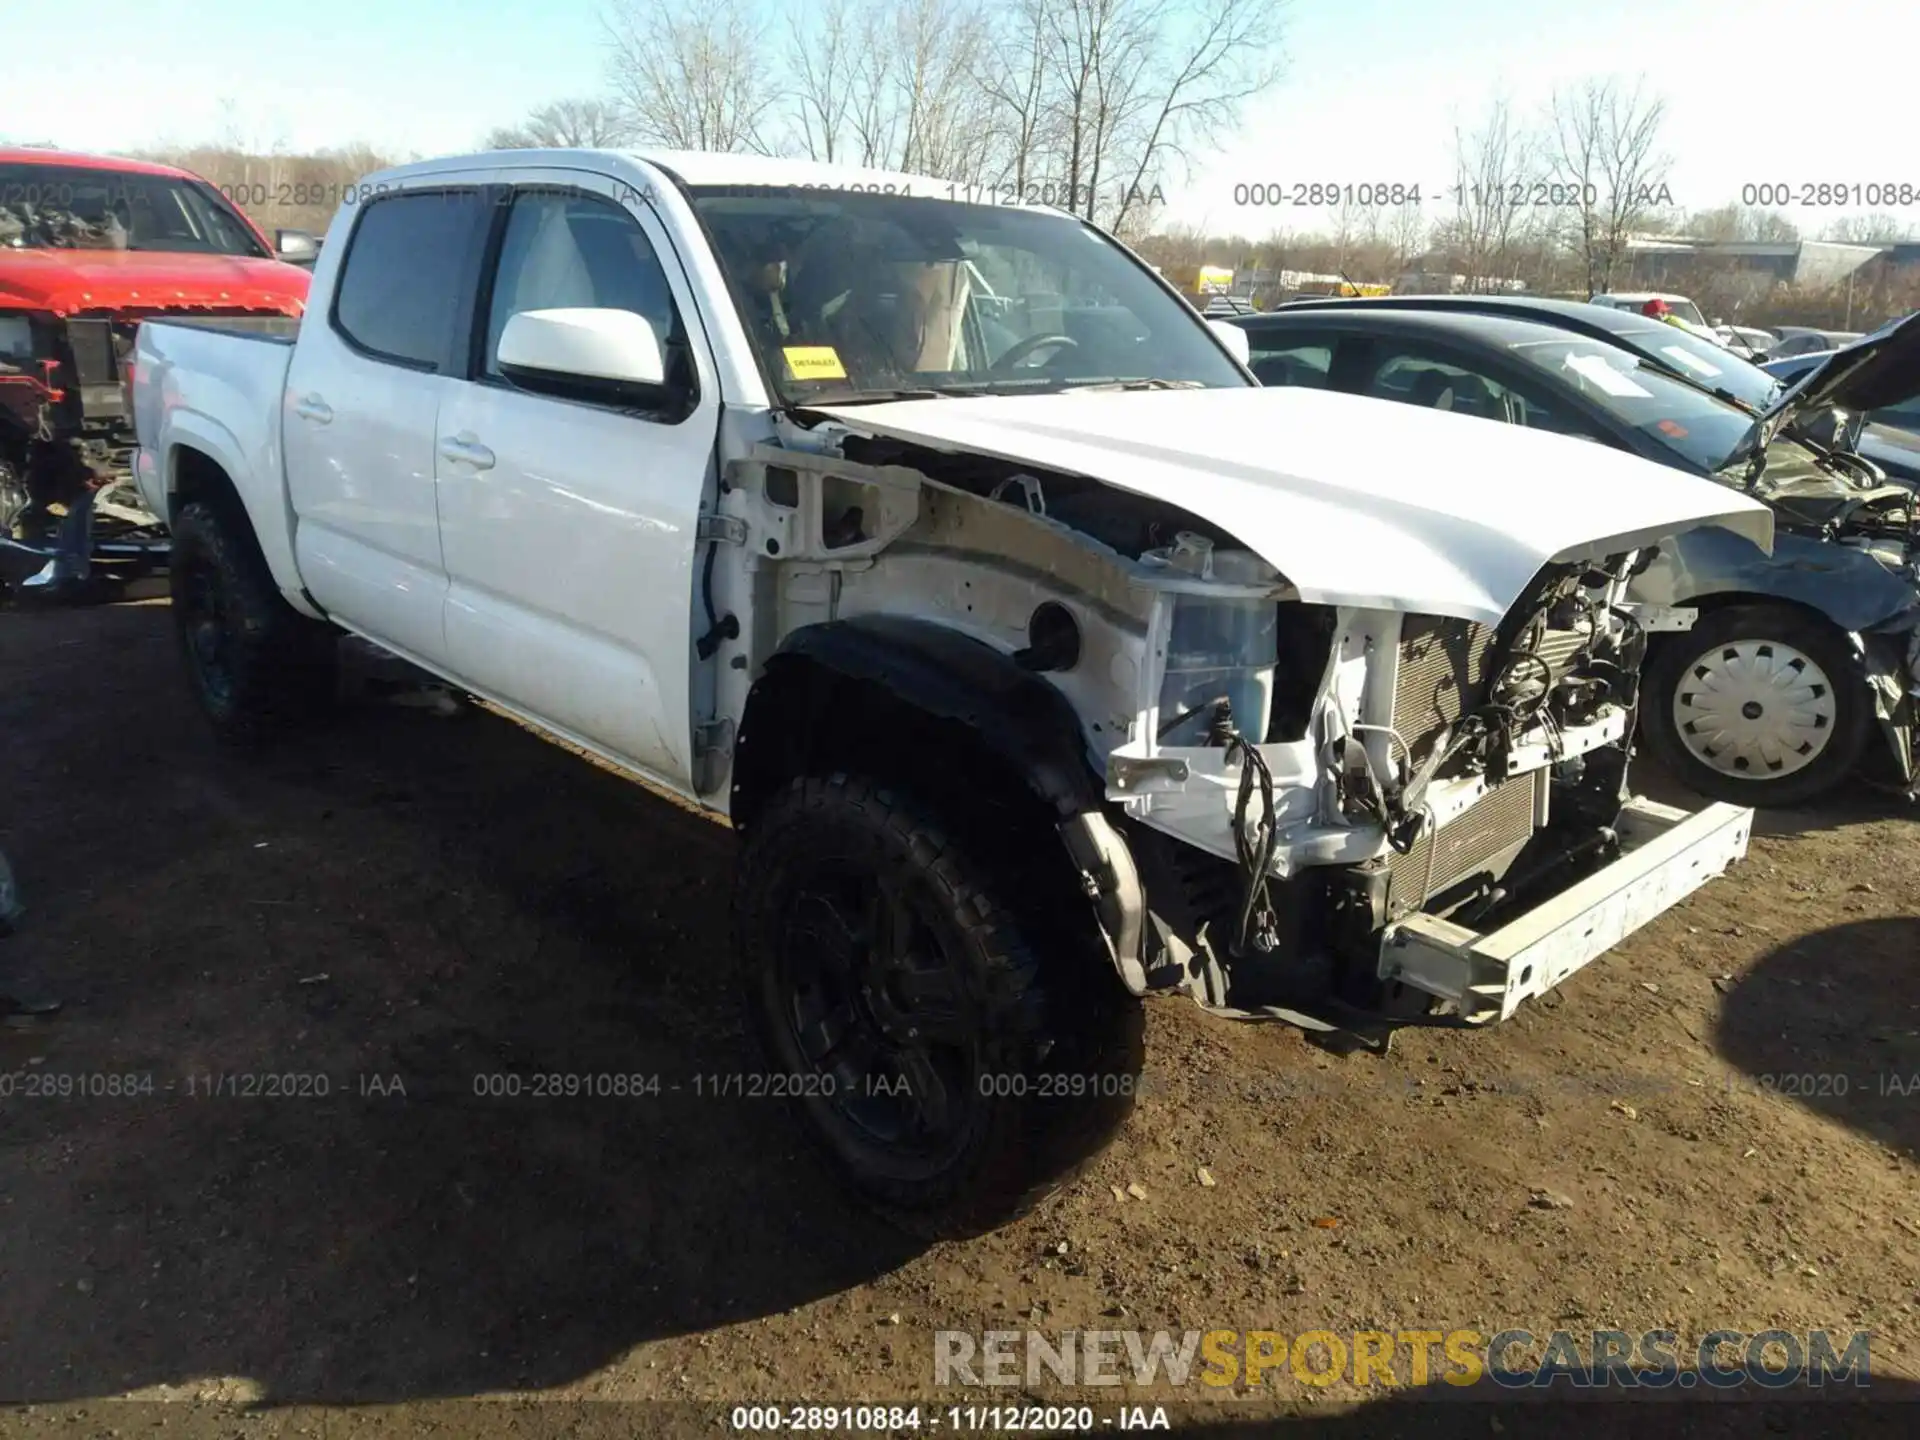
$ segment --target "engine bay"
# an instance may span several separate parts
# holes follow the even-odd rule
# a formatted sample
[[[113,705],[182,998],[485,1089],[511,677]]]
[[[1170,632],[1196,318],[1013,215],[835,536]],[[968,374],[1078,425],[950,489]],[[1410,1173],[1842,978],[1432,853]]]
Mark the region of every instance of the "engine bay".
[[[1178,507],[1075,476],[893,440],[846,435],[841,456],[807,460],[827,474],[765,472],[764,497],[796,514],[775,558],[755,561],[778,620],[760,620],[769,651],[793,627],[866,613],[932,612],[1013,652],[1017,663],[1046,674],[1082,717],[1090,763],[1104,768],[1108,801],[1124,816],[1149,894],[1148,983],[1181,989],[1222,1014],[1341,1004],[1371,1010],[1385,1003],[1374,972],[1381,932],[1398,917],[1421,911],[1484,921],[1613,857],[1646,635],[1622,597],[1653,551],[1628,550],[1591,563],[1546,565],[1500,624],[1307,602],[1231,535]]]

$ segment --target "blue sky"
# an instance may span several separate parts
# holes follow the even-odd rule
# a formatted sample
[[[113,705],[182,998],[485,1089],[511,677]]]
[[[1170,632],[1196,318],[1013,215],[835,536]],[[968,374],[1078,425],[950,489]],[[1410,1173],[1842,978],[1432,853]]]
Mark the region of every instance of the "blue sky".
[[[1766,181],[1920,184],[1920,158],[1909,95],[1890,80],[1920,47],[1920,10],[1909,0],[1607,0],[1605,4],[1496,0],[1295,0],[1277,9],[1287,36],[1288,74],[1270,94],[1250,105],[1237,131],[1197,145],[1191,180],[1166,185],[1178,219],[1254,232],[1316,224],[1319,214],[1234,207],[1234,184],[1253,181],[1420,182],[1428,194],[1451,182],[1450,137],[1456,121],[1471,127],[1496,89],[1530,112],[1559,84],[1590,74],[1643,75],[1669,102],[1664,141],[1677,160],[1669,180],[1678,205],[1699,209],[1737,199],[1742,184]],[[231,115],[245,139],[297,150],[363,140],[392,151],[431,154],[470,149],[491,126],[513,122],[546,100],[600,90],[603,60],[600,0],[326,0],[306,5],[240,0],[88,0],[85,31],[97,41],[92,88],[81,92],[77,66],[52,60],[25,68],[20,57],[75,54],[75,12],[13,0],[5,26],[10,74],[0,88],[0,137],[106,150],[217,138]],[[1840,211],[1789,209],[1789,217],[1811,233]],[[1784,124],[1768,118],[1777,97],[1790,97]],[[1920,206],[1894,212],[1920,228]]]

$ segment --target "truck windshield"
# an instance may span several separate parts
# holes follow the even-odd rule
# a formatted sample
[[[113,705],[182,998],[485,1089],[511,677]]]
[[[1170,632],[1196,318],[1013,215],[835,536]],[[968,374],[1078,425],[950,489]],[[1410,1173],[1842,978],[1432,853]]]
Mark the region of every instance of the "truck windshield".
[[[788,405],[908,391],[958,394],[1043,392],[1085,385],[1156,381],[1207,387],[1247,386],[1248,382],[1190,308],[1099,231],[1061,214],[906,195],[795,187],[695,187],[690,191],[767,376]]]
[[[118,250],[204,253],[264,257],[268,252],[249,228],[216,192],[202,182],[185,178],[77,166],[0,164],[0,248]]]

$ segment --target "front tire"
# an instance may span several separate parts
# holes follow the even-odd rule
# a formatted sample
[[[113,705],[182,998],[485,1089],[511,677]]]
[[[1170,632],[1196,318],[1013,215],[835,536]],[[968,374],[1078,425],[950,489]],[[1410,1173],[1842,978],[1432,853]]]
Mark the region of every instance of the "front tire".
[[[865,1202],[914,1235],[936,1238],[978,1233],[1022,1214],[1092,1158],[1130,1111],[1141,1064],[1142,1014],[1112,974],[1100,974],[1069,946],[1041,956],[1031,941],[1047,927],[1017,917],[1016,888],[915,800],[868,780],[840,776],[797,780],[757,818],[740,855],[736,895],[736,936],[748,1018],[816,1149]]]
[[[1742,605],[1711,612],[1688,631],[1666,640],[1648,667],[1642,701],[1645,737],[1656,756],[1683,783],[1711,799],[1758,807],[1803,805],[1829,792],[1853,770],[1863,751],[1871,719],[1871,702],[1839,630],[1802,612],[1778,605]]]
[[[223,741],[253,745],[325,708],[334,696],[336,632],[296,611],[282,598],[244,521],[238,523],[221,507],[197,500],[184,506],[173,519],[169,587],[176,629],[195,697]]]

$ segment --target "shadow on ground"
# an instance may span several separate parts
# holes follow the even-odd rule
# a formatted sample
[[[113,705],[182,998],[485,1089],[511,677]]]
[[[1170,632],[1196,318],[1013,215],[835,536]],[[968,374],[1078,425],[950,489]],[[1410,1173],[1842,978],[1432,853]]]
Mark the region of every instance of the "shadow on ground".
[[[1793,836],[1838,829],[1851,825],[1889,818],[1920,815],[1915,803],[1855,776],[1815,803],[1799,807],[1756,810],[1754,832],[1758,836]],[[1660,767],[1641,745],[1634,755],[1630,777],[1635,791],[1657,801],[1691,811],[1711,803]]]
[[[1758,1088],[1775,1091],[1911,1155],[1920,1155],[1920,916],[1865,919],[1806,934],[1768,953],[1740,979],[1723,1001],[1716,1048]]]
[[[0,843],[15,858],[29,914],[14,945],[63,989],[68,1008],[52,1022],[0,1032],[0,1074],[19,1077],[0,1106],[0,1267],[10,1334],[0,1349],[0,1398],[55,1401],[223,1376],[251,1379],[270,1403],[374,1401],[552,1386],[574,1381],[646,1340],[767,1316],[846,1289],[902,1263],[914,1248],[848,1206],[799,1148],[781,1102],[712,1092],[761,1066],[736,1017],[726,939],[731,834],[484,712],[451,721],[394,709],[362,711],[304,742],[248,762],[216,752],[186,700],[164,607],[118,607],[63,615],[0,617],[1,728]]]
[[[1907,1440],[1920,1413],[1920,1390],[1910,1382],[1880,1379],[1865,1390],[1757,1394],[1750,1391],[1704,1400],[1643,1393],[1635,1398],[1525,1398],[1484,1385],[1463,1392],[1432,1387],[1357,1406],[1267,1403],[1254,1400],[1191,1406],[1093,1402],[1094,1434],[1151,1429],[1199,1440],[1251,1440],[1255,1437],[1298,1437],[1302,1440],[1487,1440],[1488,1436],[1560,1440],[1750,1440],[1775,1434],[1815,1440]],[[638,1435],[660,1440],[704,1440],[716,1434],[749,1432],[726,1407],[664,1403],[533,1401],[443,1401],[403,1407],[250,1409],[178,1404],[55,1405],[10,1417],[9,1433],[23,1440],[123,1434],[127,1428],[165,1428],[174,1440],[225,1440],[241,1430],[258,1440],[285,1435],[340,1440],[391,1440],[395,1437],[510,1434],[520,1440],[616,1440]],[[936,1434],[949,1427],[945,1405],[921,1404],[921,1427],[896,1434]],[[970,1421],[963,1406],[957,1432],[999,1435],[988,1408],[977,1406]],[[814,1426],[817,1434],[854,1435],[857,1429]],[[1165,1424],[1153,1423],[1163,1407]]]
[[[1484,1440],[1490,1436],[1518,1437],[1522,1440],[1646,1440],[1650,1435],[1683,1440],[1749,1440],[1778,1433],[1806,1440],[1867,1440],[1911,1436],[1920,1417],[1920,1388],[1907,1381],[1880,1379],[1862,1391],[1835,1392],[1813,1400],[1741,1392],[1718,1402],[1643,1393],[1630,1400],[1598,1397],[1519,1398],[1484,1383],[1467,1391],[1442,1391],[1441,1386],[1397,1395],[1331,1415],[1303,1410],[1240,1420],[1197,1415],[1173,1426],[1177,1434],[1197,1440],[1249,1440],[1256,1436],[1298,1437],[1302,1440]]]

